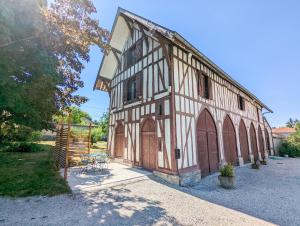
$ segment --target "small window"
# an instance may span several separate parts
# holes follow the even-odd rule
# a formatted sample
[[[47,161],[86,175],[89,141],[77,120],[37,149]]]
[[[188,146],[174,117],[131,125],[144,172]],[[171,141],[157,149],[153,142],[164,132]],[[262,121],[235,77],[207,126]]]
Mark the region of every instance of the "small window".
[[[156,112],[157,116],[160,117],[164,115],[164,107],[163,102],[159,102],[161,103],[157,103]]]
[[[135,78],[134,80],[132,80],[128,81],[127,90],[127,101],[131,101],[137,98],[137,86]]]
[[[239,109],[243,111],[245,110],[245,102],[244,98],[240,95],[238,95],[238,101]]]
[[[128,79],[129,80],[124,81],[124,94],[123,98],[124,102],[131,102],[139,99],[142,95],[142,74],[141,72],[137,74]]]
[[[212,99],[212,85],[211,80],[208,76],[201,73],[200,70],[197,70],[197,87],[198,95],[204,98],[208,99]]]
[[[204,78],[204,98],[209,99],[210,99],[210,90],[209,79],[207,75],[205,75]]]

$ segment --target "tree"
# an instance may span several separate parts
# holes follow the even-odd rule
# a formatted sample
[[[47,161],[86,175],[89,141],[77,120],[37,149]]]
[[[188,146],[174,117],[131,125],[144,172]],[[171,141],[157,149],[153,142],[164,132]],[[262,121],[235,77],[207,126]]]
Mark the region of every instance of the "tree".
[[[286,124],[287,127],[290,128],[295,128],[296,124],[300,123],[299,122],[299,120],[297,119],[293,120],[291,117]]]
[[[83,84],[80,78],[80,73],[84,67],[83,62],[89,62],[89,50],[92,45],[96,45],[104,51],[109,51],[109,32],[99,26],[99,22],[91,17],[97,11],[90,0],[55,0],[48,8],[45,0],[28,0],[24,1],[14,0],[0,0],[0,99],[0,134],[2,126],[9,125],[22,125],[37,129],[45,129],[49,128],[51,120],[53,114],[74,104],[79,105],[88,99],[74,94]]]
[[[42,3],[39,4],[35,1],[30,0],[26,1],[6,1],[0,0],[0,7],[0,76],[0,128],[7,127],[13,128],[15,124],[23,126],[27,126],[36,129],[41,129],[48,126],[52,115],[56,111],[55,100],[55,91],[59,81],[59,77],[56,71],[56,65],[57,61],[53,55],[48,53],[44,46],[43,31],[45,30],[39,8],[42,7]]]
[[[87,100],[86,98],[74,94],[79,88],[83,87],[83,83],[79,76],[84,67],[83,62],[88,62],[90,58],[89,55],[90,48],[92,45],[96,45],[106,53],[110,50],[108,43],[110,36],[109,31],[100,27],[99,22],[91,17],[92,14],[97,12],[93,4],[90,0],[55,0],[51,6],[42,10],[50,36],[49,37],[49,48],[54,54],[59,63],[58,70],[63,79],[60,85],[57,95],[59,105],[60,108],[64,108],[74,104],[79,105]]]
[[[98,124],[98,127],[92,130],[92,135],[91,133],[92,139],[92,143],[97,143],[95,142],[99,141],[103,139],[106,140],[108,136],[109,120],[109,113],[107,112],[105,112],[102,116]]]
[[[68,107],[68,111],[71,115],[71,123],[76,124],[85,125],[89,125],[90,122],[92,122],[92,119],[90,115],[86,112],[77,107],[72,106],[74,107]],[[57,123],[61,123],[63,119],[64,124],[68,122],[68,115],[64,112],[59,112],[61,113],[57,114],[53,117],[53,121]]]

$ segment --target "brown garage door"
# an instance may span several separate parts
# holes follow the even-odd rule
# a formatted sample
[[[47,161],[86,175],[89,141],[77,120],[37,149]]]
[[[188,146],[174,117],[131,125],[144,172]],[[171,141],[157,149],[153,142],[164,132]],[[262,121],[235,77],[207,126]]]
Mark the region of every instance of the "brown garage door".
[[[219,157],[217,141],[217,132],[215,124],[213,119],[209,112],[206,110],[204,110],[199,117],[197,124],[197,140],[198,156],[198,160],[200,167],[202,177],[206,176],[218,170],[219,162]]]
[[[249,150],[248,139],[246,127],[243,120],[240,121],[239,130],[239,134],[240,144],[241,154],[244,161],[244,163],[246,163],[250,162]]]
[[[125,132],[124,126],[121,124],[119,124],[116,129],[115,140],[115,157],[118,158],[122,158],[123,156],[124,149],[125,135],[124,130]]]
[[[227,115],[224,121],[223,126],[223,137],[224,149],[225,159],[229,165],[229,163],[232,165],[237,165],[237,159],[238,161],[237,154],[237,147],[236,136],[234,126],[229,116]]]
[[[259,160],[258,151],[257,142],[255,129],[253,124],[251,122],[250,133],[251,143],[251,147],[254,158],[255,161]]]
[[[265,152],[264,145],[264,141],[261,128],[259,125],[258,129],[258,133],[259,145],[259,150],[263,159],[265,159]]]
[[[142,130],[142,164],[143,168],[150,170],[152,170],[156,169],[157,153],[156,151],[157,147],[157,138],[155,130],[155,124],[154,120],[150,119],[147,119],[143,125]]]
[[[271,154],[270,139],[269,134],[267,130],[268,129],[265,129],[265,133],[266,145],[268,151],[270,155],[271,155]]]

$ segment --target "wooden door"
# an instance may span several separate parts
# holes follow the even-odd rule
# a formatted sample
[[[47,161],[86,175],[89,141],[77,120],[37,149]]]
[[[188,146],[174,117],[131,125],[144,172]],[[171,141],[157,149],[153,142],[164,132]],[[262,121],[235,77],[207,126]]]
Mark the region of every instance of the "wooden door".
[[[217,139],[217,132],[215,124],[213,119],[209,112],[206,110],[204,110],[199,117],[197,124],[197,141],[198,157],[198,161],[201,172],[202,177],[206,176],[212,173],[217,171],[219,167],[219,157]]]
[[[238,160],[237,155],[237,148],[236,135],[235,131],[234,126],[229,116],[227,115],[224,121],[223,126],[223,136],[224,150],[225,160],[226,160],[228,164],[235,165],[237,165]]]
[[[147,119],[144,124],[142,128],[142,164],[143,168],[150,170],[154,170],[156,169],[157,155],[157,138],[155,130],[155,122],[151,119]]]
[[[116,129],[115,136],[115,157],[118,158],[123,158],[123,154],[125,145],[125,130],[123,125],[121,124],[119,124]]]
[[[265,160],[265,154],[264,141],[261,128],[259,125],[258,130],[258,134],[259,146],[259,150],[261,154],[263,160],[264,158]]]
[[[246,127],[242,119],[239,126],[239,131],[240,147],[241,153],[244,163],[246,163],[250,162],[249,150],[248,137]]]
[[[250,133],[251,145],[252,153],[254,157],[254,161],[260,160],[259,159],[258,151],[257,142],[255,129],[253,124],[251,122]]]
[[[271,156],[271,152],[270,139],[269,134],[267,129],[265,129],[265,133],[266,145],[268,151]]]

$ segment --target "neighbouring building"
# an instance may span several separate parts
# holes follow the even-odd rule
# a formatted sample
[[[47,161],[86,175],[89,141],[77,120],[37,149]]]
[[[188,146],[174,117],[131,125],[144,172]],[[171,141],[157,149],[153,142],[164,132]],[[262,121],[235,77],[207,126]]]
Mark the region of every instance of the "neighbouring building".
[[[273,128],[272,130],[272,134],[274,146],[274,150],[275,154],[279,155],[279,150],[282,144],[283,140],[290,136],[291,135],[296,132],[296,130],[295,128],[281,127],[279,128]]]
[[[100,90],[109,92],[110,98],[110,118],[108,144],[108,148],[114,158],[129,164],[151,170],[157,175],[162,177],[169,181],[183,185],[195,182],[208,175],[218,171],[219,167],[227,163],[234,165],[241,165],[266,158],[269,154],[273,154],[273,145],[270,126],[263,117],[262,110],[273,112],[254,95],[227,74],[176,32],[136,15],[119,7],[111,33],[111,51],[103,57],[94,88]]]

